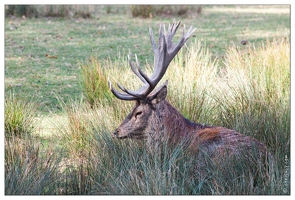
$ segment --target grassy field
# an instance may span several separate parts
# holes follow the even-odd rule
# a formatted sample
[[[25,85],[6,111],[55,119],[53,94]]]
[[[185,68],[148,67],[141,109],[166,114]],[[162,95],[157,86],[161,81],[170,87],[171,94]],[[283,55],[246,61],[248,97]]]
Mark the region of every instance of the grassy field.
[[[74,18],[70,19],[54,18],[44,18],[28,19],[6,17],[5,23],[5,194],[290,194],[289,182],[290,134],[290,6],[268,6],[202,6],[202,13],[191,13],[185,17],[163,16],[144,19],[132,17],[126,6],[117,15],[104,8],[90,19]],[[114,99],[105,83],[109,77],[113,82],[128,83],[130,88],[137,88],[138,81],[132,74],[127,62],[127,53],[137,54],[141,64],[148,70],[153,58],[149,40],[148,29],[150,25],[156,34],[159,22],[170,23],[175,18],[188,26],[192,25],[198,29],[194,35],[172,63],[164,78],[169,80],[168,91],[168,99],[185,117],[197,122],[224,126],[254,137],[265,144],[275,157],[275,165],[271,175],[271,182],[252,187],[252,176],[246,169],[247,163],[240,163],[236,172],[231,174],[224,173],[208,161],[208,173],[206,179],[191,179],[191,172],[194,158],[187,156],[181,145],[172,150],[168,148],[159,156],[148,151],[138,142],[113,140],[110,134],[129,112],[133,104]],[[247,41],[245,46],[240,41]]]
[[[13,19],[9,18],[5,19],[5,92],[12,91],[18,96],[24,99],[30,98],[41,103],[40,111],[47,112],[57,112],[59,105],[54,95],[59,95],[66,101],[70,98],[81,99],[81,89],[80,66],[92,56],[100,60],[108,59],[112,60],[125,59],[129,51],[137,55],[141,63],[152,63],[153,56],[150,46],[148,31],[149,25],[157,32],[160,20],[164,23],[171,23],[173,17],[159,17],[150,19],[132,18],[129,13],[118,15],[103,13],[95,19],[74,19],[70,20],[46,18],[42,19],[25,19],[19,18]],[[201,15],[193,15],[179,20],[188,26],[192,25],[198,29],[189,43],[195,39],[203,41],[212,53],[213,57],[222,58],[227,47],[234,45],[241,46],[240,42],[245,39],[251,43],[258,43],[277,36],[288,36],[290,27],[289,7],[245,7],[211,7],[204,7]]]

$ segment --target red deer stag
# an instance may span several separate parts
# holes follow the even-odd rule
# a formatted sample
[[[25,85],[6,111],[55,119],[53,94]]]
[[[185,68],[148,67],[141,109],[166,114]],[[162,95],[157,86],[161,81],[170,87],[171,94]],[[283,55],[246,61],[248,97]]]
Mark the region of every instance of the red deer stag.
[[[128,59],[132,70],[144,84],[141,88],[136,91],[129,90],[118,84],[116,85],[125,93],[119,92],[112,87],[111,82],[109,82],[110,89],[115,96],[122,100],[135,101],[136,105],[119,127],[114,131],[113,136],[119,139],[127,138],[142,139],[147,139],[147,144],[150,146],[154,144],[161,144],[165,139],[170,144],[176,144],[186,140],[188,151],[195,154],[201,150],[211,157],[213,160],[217,159],[222,160],[225,155],[238,155],[238,157],[243,154],[244,150],[253,154],[255,148],[259,155],[267,156],[267,150],[265,145],[253,138],[223,127],[209,126],[191,122],[185,118],[172,106],[165,99],[167,95],[167,81],[162,85],[155,89],[155,88],[165,73],[171,61],[189,38],[195,30],[191,26],[186,33],[184,28],[182,36],[178,44],[173,44],[172,40],[180,24],[180,22],[169,25],[167,34],[164,25],[160,25],[158,47],[156,46],[153,35],[152,29],[149,30],[151,43],[154,54],[154,69],[150,78],[140,69],[138,61],[135,55],[135,63],[131,62],[129,56]]]

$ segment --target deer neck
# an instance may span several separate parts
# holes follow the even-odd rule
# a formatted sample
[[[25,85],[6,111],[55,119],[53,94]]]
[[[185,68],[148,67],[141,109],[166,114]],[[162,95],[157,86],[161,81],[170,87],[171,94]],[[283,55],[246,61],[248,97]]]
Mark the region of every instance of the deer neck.
[[[157,107],[153,113],[154,116],[151,117],[151,126],[149,132],[150,137],[149,137],[151,141],[158,141],[162,142],[167,139],[169,143],[176,143],[180,141],[199,129],[201,129],[201,125],[192,122],[182,116],[170,103],[165,100],[163,101],[157,105]]]

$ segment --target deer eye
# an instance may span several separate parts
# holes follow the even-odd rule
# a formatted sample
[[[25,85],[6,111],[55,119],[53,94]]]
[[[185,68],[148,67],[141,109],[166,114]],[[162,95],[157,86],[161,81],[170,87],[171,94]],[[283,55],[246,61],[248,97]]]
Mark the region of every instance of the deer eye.
[[[143,111],[140,111],[135,114],[135,118],[136,118],[143,113],[141,112]]]

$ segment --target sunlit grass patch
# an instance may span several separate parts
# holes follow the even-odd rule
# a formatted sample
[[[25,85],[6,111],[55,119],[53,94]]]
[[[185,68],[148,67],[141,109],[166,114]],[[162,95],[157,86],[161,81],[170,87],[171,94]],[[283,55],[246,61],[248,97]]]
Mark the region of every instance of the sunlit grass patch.
[[[290,129],[290,46],[289,39],[277,39],[273,41],[270,41],[258,48],[251,47],[244,49],[230,48],[225,58],[225,71],[223,77],[223,82],[217,87],[220,92],[218,96],[219,105],[221,109],[220,117],[225,125],[231,128],[237,129],[243,133],[251,135],[266,143],[271,148],[275,151],[277,151],[289,143]]]
[[[30,135],[33,132],[34,128],[34,117],[36,117],[36,109],[37,105],[32,102],[24,101],[15,98],[13,93],[9,93],[11,94],[9,96],[5,98],[5,114],[4,112],[5,118],[5,137],[8,138],[15,136],[22,137],[26,137],[26,135]]]

